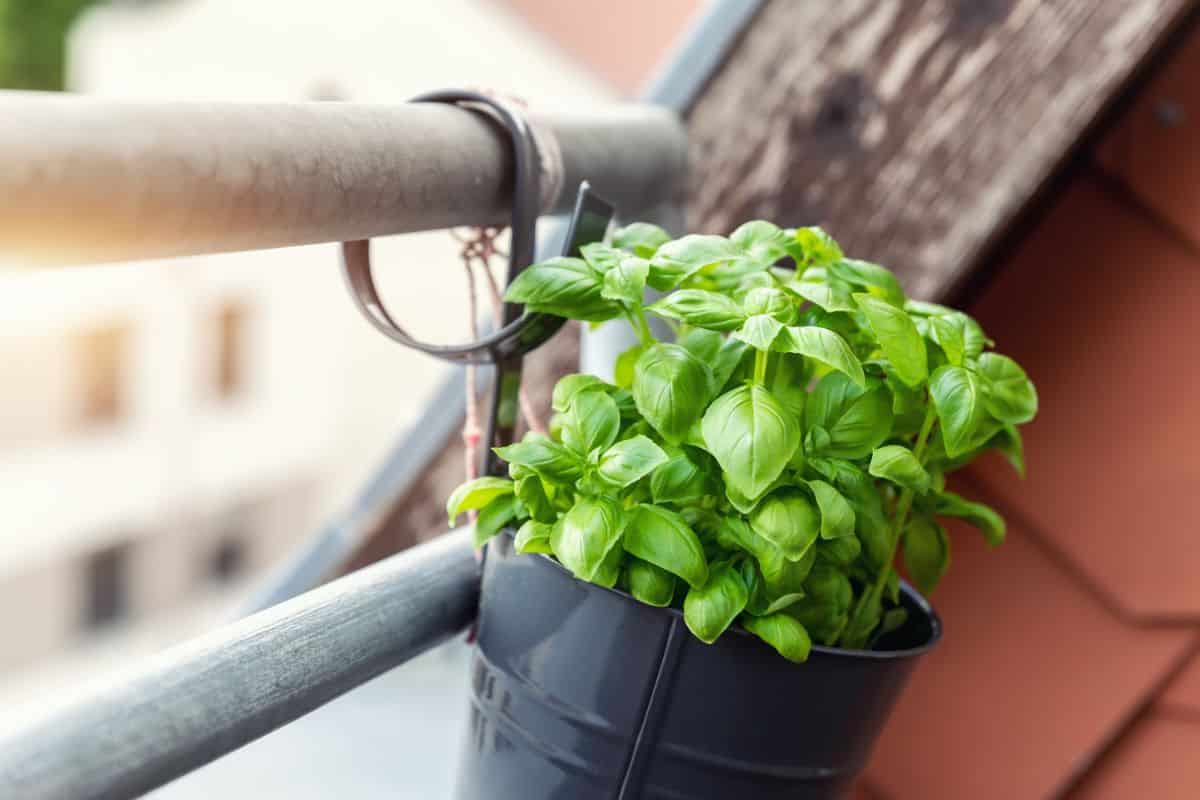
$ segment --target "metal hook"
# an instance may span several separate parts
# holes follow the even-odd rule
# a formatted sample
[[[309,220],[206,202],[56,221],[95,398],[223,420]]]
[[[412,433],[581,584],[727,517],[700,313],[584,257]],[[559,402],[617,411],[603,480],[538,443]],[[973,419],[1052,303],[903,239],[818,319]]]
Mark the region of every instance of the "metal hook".
[[[520,305],[504,303],[501,328],[475,342],[464,345],[439,345],[426,343],[411,337],[391,316],[378,292],[373,279],[369,239],[341,243],[343,268],[354,300],[360,311],[377,330],[401,344],[451,362],[462,364],[495,364],[520,356],[548,340],[566,322],[562,318],[536,313],[520,314]],[[466,103],[487,108],[492,116],[502,124],[511,137],[514,157],[514,181],[507,283],[511,283],[521,271],[533,261],[536,238],[536,224],[540,209],[540,162],[536,144],[527,121],[507,105],[481,93],[463,90],[445,90],[418,95],[412,102]]]

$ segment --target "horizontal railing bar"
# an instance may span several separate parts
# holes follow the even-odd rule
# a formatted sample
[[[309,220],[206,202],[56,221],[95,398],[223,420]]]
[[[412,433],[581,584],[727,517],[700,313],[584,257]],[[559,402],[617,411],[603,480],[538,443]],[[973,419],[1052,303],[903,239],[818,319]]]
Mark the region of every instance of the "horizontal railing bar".
[[[463,629],[474,618],[478,600],[478,569],[473,557],[469,531],[459,531],[418,546],[156,657],[129,675],[71,701],[0,742],[0,797],[33,800],[137,797],[294,720],[372,678],[408,660]]]
[[[79,264],[267,248],[354,239],[460,225],[504,223],[508,214],[512,178],[511,147],[503,131],[478,113],[442,104],[236,103],[125,101],[38,93],[0,92],[0,233],[0,259],[5,265]],[[529,114],[537,125],[553,133],[562,156],[563,174],[556,190],[546,185],[543,209],[564,211],[584,178],[628,215],[670,198],[679,190],[686,159],[686,136],[676,113],[650,105],[617,105],[583,113]]]

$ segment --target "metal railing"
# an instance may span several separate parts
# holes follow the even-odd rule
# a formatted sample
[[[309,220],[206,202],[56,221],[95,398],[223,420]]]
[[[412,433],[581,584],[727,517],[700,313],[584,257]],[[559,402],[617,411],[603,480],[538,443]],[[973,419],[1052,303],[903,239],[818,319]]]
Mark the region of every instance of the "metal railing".
[[[508,216],[512,181],[511,146],[503,132],[478,113],[443,104],[402,104],[386,107],[338,103],[280,103],[270,104],[119,101],[0,91],[0,216],[1,257],[32,265],[85,264],[351,240],[460,225],[504,224]],[[540,198],[546,212],[566,210],[581,180],[590,180],[598,192],[631,212],[646,209],[678,190],[686,159],[685,132],[674,112],[647,105],[623,105],[581,114],[534,115],[530,118],[557,142],[563,174],[555,195]]]
[[[471,550],[470,531],[460,531],[411,549],[151,659],[116,682],[83,695],[0,744],[0,797],[24,800],[133,797],[164,784],[298,718],[368,680],[412,658],[463,629],[475,616],[478,593],[478,569]]]
[[[140,103],[0,92],[0,195],[0,262],[71,265],[348,240],[456,225],[503,223],[507,215],[513,168],[506,136],[478,114],[455,107],[427,105]],[[467,530],[430,541],[164,653],[117,680],[74,698],[0,743],[0,798],[126,798],[149,791],[284,725],[461,631],[475,615],[478,575]],[[686,137],[677,113],[697,92],[762,0],[714,0],[652,86],[671,107],[623,106],[579,115],[552,114],[532,120],[556,140],[562,159],[562,181],[540,199],[546,211],[563,210],[584,178],[627,214],[677,208],[686,158]],[[381,515],[396,494],[396,474],[413,474],[400,449],[354,508],[352,528]],[[307,554],[295,573],[313,581],[347,550],[343,541]]]
[[[509,212],[513,165],[507,137],[479,112],[443,105],[248,104],[136,103],[0,92],[0,153],[0,256],[37,264],[88,263],[346,240],[460,224],[501,223]],[[175,649],[0,743],[0,798],[123,798],[149,791],[277,728],[461,631],[475,615],[478,573],[465,532],[425,544]],[[542,208],[561,209],[583,179],[634,211],[672,200],[679,190],[686,157],[686,138],[676,113],[654,106],[620,106],[584,115],[533,117],[561,154],[561,187],[543,186]]]

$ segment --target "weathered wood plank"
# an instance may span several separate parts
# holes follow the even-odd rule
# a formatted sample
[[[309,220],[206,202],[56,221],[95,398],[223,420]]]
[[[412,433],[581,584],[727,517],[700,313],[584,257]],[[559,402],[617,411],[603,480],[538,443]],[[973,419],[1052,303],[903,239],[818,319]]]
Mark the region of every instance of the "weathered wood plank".
[[[726,231],[745,219],[764,217],[788,224],[823,224],[854,254],[895,268],[913,295],[939,297],[961,284],[999,234],[1064,162],[1075,143],[1195,4],[1187,0],[844,0],[836,4],[774,0],[765,6],[690,113],[692,181],[689,191],[689,230]]]

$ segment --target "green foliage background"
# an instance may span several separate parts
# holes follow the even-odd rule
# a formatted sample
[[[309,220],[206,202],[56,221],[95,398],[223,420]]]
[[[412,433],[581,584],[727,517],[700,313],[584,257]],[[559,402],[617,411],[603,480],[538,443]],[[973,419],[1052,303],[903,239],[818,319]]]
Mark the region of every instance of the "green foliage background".
[[[66,35],[71,25],[83,11],[102,0],[0,0],[0,88],[32,90],[60,90],[64,88]]]

